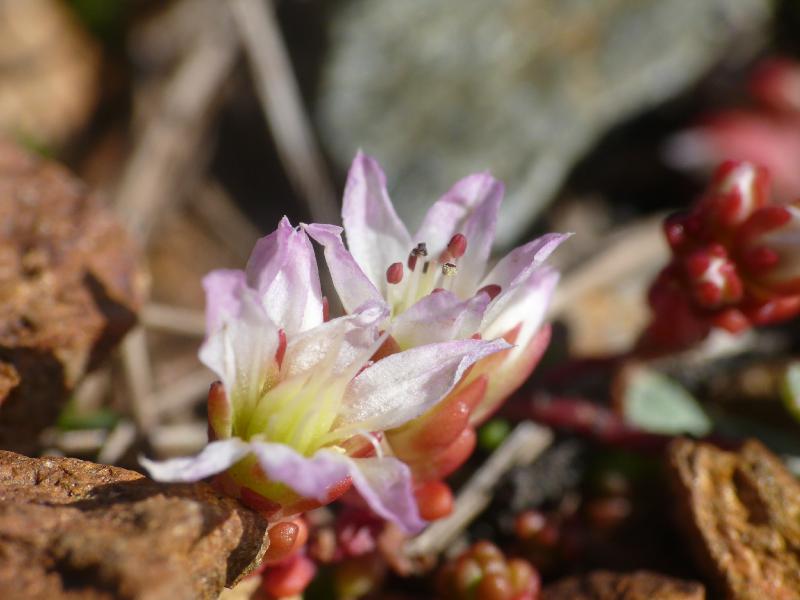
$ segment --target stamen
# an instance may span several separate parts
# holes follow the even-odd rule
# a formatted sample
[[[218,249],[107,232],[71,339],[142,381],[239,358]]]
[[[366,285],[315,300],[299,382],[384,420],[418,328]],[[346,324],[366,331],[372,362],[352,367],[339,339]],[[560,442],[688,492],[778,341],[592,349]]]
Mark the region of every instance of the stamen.
[[[414,272],[416,265],[417,261],[417,257],[414,252],[413,249],[412,251],[409,255],[407,261],[407,265],[410,271]]]
[[[355,432],[359,435],[365,438],[372,446],[374,451],[377,458],[383,458],[383,450],[378,439],[376,435],[362,429],[359,429]]]
[[[419,242],[416,247],[411,251],[418,256],[422,256],[424,257],[428,256],[427,247],[425,242]]]
[[[455,264],[451,262],[445,262],[441,267],[441,275],[443,279],[441,281],[441,285],[445,290],[450,291],[455,281],[457,272],[457,268]]]
[[[386,274],[386,279],[389,284],[397,284],[401,282],[403,278],[403,265],[399,262],[395,262],[388,267]]]
[[[498,295],[499,295],[502,290],[501,286],[494,284],[489,284],[478,290],[477,293],[486,292],[490,299],[494,299]]]
[[[323,322],[329,321],[330,317],[330,311],[329,302],[326,296],[322,296],[322,304]]]
[[[453,236],[448,244],[447,249],[451,256],[455,259],[459,258],[465,254],[467,247],[467,238],[462,234],[458,233]]]
[[[279,344],[276,353],[275,358],[279,368],[281,367],[285,355],[287,344],[287,340],[285,331],[281,328],[278,333],[279,340]]]
[[[422,273],[427,275],[429,267],[430,263],[429,261],[427,261],[423,263]]]

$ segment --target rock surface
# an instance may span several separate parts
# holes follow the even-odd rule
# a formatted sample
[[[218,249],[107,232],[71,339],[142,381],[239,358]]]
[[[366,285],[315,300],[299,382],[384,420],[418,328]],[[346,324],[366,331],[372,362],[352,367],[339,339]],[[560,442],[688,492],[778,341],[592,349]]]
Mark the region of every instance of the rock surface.
[[[134,246],[123,229],[97,199],[89,195],[80,183],[62,167],[31,157],[9,143],[0,141],[0,448],[29,451],[34,450],[38,432],[54,421],[66,396],[84,373],[102,359],[135,322],[135,314],[142,302],[144,286]]]
[[[216,598],[224,586],[231,586],[259,562],[266,548],[266,520],[233,500],[219,495],[205,484],[158,484],[133,471],[69,458],[31,458],[0,450],[0,598],[7,600],[108,600],[122,598],[129,600],[187,600]]]
[[[769,16],[769,3],[764,0],[503,0],[410,0],[354,0],[339,3],[329,30],[330,44],[320,89],[318,114],[324,140],[342,168],[350,163],[358,147],[379,157],[387,172],[389,186],[402,217],[415,229],[429,203],[460,177],[488,168],[506,183],[508,196],[500,215],[499,241],[506,244],[521,233],[557,190],[573,164],[608,127],[677,93],[733,49],[742,53]]]
[[[677,522],[682,529],[700,568],[715,585],[722,596],[729,599],[786,600],[800,598],[800,485],[777,457],[756,441],[749,441],[736,453],[721,450],[713,446],[680,439],[669,447],[669,469],[676,498]]]
[[[0,0],[0,54],[3,68],[0,72],[0,133],[22,137],[49,148],[63,144],[88,120],[100,90],[101,60],[99,49],[66,4],[57,0],[28,0],[22,3],[11,0]]]
[[[621,574],[604,571],[595,571],[585,575],[569,577],[549,585],[543,589],[541,600],[705,600],[705,589],[700,583],[681,580],[645,571],[639,571],[628,574]]]

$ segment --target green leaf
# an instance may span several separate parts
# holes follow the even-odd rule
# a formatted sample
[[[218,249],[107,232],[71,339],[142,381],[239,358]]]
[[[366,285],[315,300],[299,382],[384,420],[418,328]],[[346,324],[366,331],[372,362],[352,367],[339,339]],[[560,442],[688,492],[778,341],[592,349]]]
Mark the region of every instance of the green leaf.
[[[800,421],[800,362],[795,361],[789,364],[786,369],[781,384],[781,397],[786,408],[796,421]]]
[[[670,435],[689,434],[696,436],[703,436],[709,433],[712,428],[712,423],[697,401],[684,387],[665,375],[644,367],[634,367],[627,373],[623,395],[624,418],[630,424],[650,432]]]

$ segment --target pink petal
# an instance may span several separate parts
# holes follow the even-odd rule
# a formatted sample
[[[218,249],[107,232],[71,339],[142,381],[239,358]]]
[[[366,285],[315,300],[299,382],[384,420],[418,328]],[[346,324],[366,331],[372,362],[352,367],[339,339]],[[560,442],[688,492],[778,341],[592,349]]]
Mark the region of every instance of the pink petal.
[[[525,279],[531,270],[541,265],[562,242],[569,238],[572,234],[549,233],[513,250],[500,260],[495,266],[484,278],[479,285],[480,288],[490,284],[499,285],[502,289],[506,289]]]
[[[345,392],[343,412],[335,426],[344,430],[358,430],[377,431],[395,428],[425,412],[441,400],[461,378],[468,367],[481,358],[510,347],[504,340],[489,341],[468,339],[425,345],[387,356],[364,370],[349,384]]]
[[[206,330],[207,334],[217,330],[225,320],[236,317],[239,313],[240,307],[239,296],[246,285],[244,272],[240,270],[216,270],[207,274],[203,279],[203,286],[206,296]]]
[[[452,236],[458,233],[464,233],[468,223],[482,208],[485,203],[499,204],[502,198],[502,185],[487,172],[470,175],[458,181],[438,200],[428,209],[414,241],[426,242],[430,256],[439,256],[445,249]],[[468,238],[467,250],[469,251],[472,240]],[[491,209],[484,216],[491,217]],[[493,238],[494,219],[491,225]],[[496,214],[497,207],[493,207]]]
[[[392,457],[377,458],[349,459],[354,468],[350,470],[354,487],[375,513],[385,519],[395,523],[408,534],[415,534],[422,530],[427,523],[420,518],[416,501],[414,497],[411,474],[407,465]]]
[[[487,308],[480,331],[485,338],[494,338],[503,336],[520,324],[523,324],[515,343],[523,348],[540,327],[543,322],[560,275],[557,270],[547,266],[541,266],[528,272],[526,278],[500,293]]]
[[[246,272],[248,285],[258,290],[267,313],[273,321],[289,335],[311,328],[323,321],[323,311],[319,277],[313,248],[305,232],[292,227],[284,216],[275,232],[262,238],[257,242],[247,263]]]
[[[343,199],[342,217],[350,252],[377,289],[384,293],[386,289],[385,273],[388,266],[395,262],[404,262],[412,248],[412,241],[407,230],[397,215],[386,191],[385,175],[375,159],[359,152],[354,160],[349,172]]]
[[[458,272],[452,290],[461,297],[467,297],[474,292],[478,283],[485,272],[494,239],[498,213],[504,192],[503,184],[486,173],[481,177],[477,177],[470,190],[481,200],[476,203],[476,209],[465,222],[461,232],[467,239],[468,243],[466,252],[458,261]]]
[[[341,454],[328,450],[320,450],[310,457],[304,456],[286,444],[254,441],[250,445],[261,467],[269,479],[287,485],[303,497],[315,499],[322,503],[327,502],[328,492],[333,486],[349,476],[350,470],[348,464],[340,459]]]
[[[325,259],[338,295],[346,312],[350,313],[365,302],[372,300],[383,301],[383,297],[345,247],[341,237],[342,228],[333,225],[311,224],[304,227],[308,235],[324,247]]]
[[[211,442],[197,456],[175,458],[163,461],[153,461],[140,456],[139,461],[153,479],[157,481],[182,482],[194,482],[224,471],[235,464],[250,452],[250,445],[238,438],[227,439]]]
[[[410,472],[407,466],[394,458],[353,459],[332,449],[323,448],[310,457],[303,456],[284,444],[253,442],[252,446],[260,465],[269,479],[285,484],[304,497],[313,498],[322,503],[326,503],[332,487],[347,477],[351,477],[354,486],[375,513],[383,518],[394,522],[410,533],[418,532],[425,524],[420,518],[413,495]]]
[[[478,332],[483,315],[490,301],[488,294],[478,294],[462,302],[456,295],[448,291],[441,291],[427,295],[396,317],[391,330],[392,336],[403,349],[438,342],[468,338]]]

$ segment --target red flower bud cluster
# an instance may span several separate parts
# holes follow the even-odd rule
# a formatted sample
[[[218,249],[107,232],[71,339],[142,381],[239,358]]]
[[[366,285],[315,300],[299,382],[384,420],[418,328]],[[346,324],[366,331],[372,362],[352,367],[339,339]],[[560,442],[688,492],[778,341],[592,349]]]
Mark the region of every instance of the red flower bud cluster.
[[[800,313],[800,203],[780,205],[770,199],[769,176],[763,167],[743,161],[729,161],[719,167],[707,192],[689,211],[668,217],[663,228],[673,256],[671,262],[661,272],[651,287],[648,299],[654,314],[652,321],[639,343],[639,350],[646,354],[656,354],[684,349],[702,340],[715,326],[736,334],[750,327],[783,321]]]

